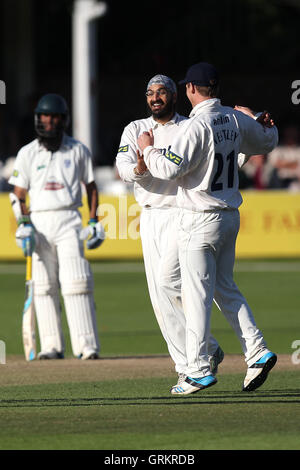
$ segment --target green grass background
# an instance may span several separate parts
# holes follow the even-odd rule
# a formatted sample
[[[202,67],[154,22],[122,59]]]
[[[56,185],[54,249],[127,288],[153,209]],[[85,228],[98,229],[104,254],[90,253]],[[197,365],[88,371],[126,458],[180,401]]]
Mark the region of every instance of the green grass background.
[[[169,390],[174,377],[97,382],[75,383],[2,387],[0,401],[0,449],[238,449],[300,449],[299,424],[300,397],[299,372],[282,372],[275,369],[262,388],[251,394],[240,393],[243,374],[224,374],[216,386],[190,397],[170,397]],[[103,357],[157,354],[168,354],[152,312],[142,263],[131,263],[118,271],[119,263],[93,263],[98,323]],[[292,354],[291,342],[300,338],[300,298],[299,294],[300,276],[299,261],[282,262],[282,270],[272,269],[281,262],[267,261],[267,269],[254,269],[258,261],[238,261],[235,279],[251,306],[257,323],[264,335],[270,349],[277,353]],[[1,301],[0,339],[5,341],[8,354],[23,354],[20,330],[24,293],[24,265],[2,267],[0,271]],[[220,312],[214,306],[212,318],[212,332],[227,354],[241,352],[238,340]],[[72,356],[65,316],[63,322],[66,341],[66,356]]]
[[[0,449],[60,449],[81,450],[114,449],[123,450],[127,449],[220,450],[225,449],[238,450],[294,450],[299,448],[299,395],[295,395],[296,372],[287,374],[274,372],[270,377],[263,391],[251,395],[236,391],[242,379],[240,374],[222,376],[222,382],[211,388],[190,397],[172,398],[168,392],[171,379],[141,379],[137,381],[122,380],[97,383],[92,382],[60,385],[53,384],[36,386],[8,387],[4,389],[0,409]]]

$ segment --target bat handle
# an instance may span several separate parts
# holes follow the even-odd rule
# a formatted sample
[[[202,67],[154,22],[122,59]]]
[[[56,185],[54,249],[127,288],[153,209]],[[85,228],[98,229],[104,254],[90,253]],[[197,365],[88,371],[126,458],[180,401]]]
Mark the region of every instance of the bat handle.
[[[32,276],[32,256],[27,256],[26,261],[26,281],[30,281]]]

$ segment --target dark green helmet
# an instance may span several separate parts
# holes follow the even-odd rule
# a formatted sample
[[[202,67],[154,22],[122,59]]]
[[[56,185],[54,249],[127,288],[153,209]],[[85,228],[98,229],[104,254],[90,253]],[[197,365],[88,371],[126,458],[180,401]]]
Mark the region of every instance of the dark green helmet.
[[[35,113],[38,114],[44,113],[45,114],[61,114],[66,116],[69,113],[67,104],[64,98],[60,95],[51,93],[52,94],[47,94],[42,97],[39,101],[36,108],[35,109]]]
[[[64,98],[57,94],[51,93],[43,96],[39,101],[34,111],[35,115],[34,117],[35,127],[38,136],[45,139],[60,139],[63,133],[69,124],[69,113],[68,106]],[[62,116],[60,124],[51,131],[46,131],[40,117],[41,114],[58,114]]]

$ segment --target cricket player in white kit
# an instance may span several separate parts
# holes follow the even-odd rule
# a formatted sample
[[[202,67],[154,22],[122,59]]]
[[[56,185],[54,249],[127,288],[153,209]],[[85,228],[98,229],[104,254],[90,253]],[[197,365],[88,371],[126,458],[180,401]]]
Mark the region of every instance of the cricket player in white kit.
[[[260,124],[254,119],[239,111],[221,105],[220,100],[216,98],[219,80],[218,72],[211,64],[199,63],[191,67],[182,83],[186,83],[186,94],[193,107],[190,118],[182,124],[176,140],[172,142],[170,150],[164,154],[157,148],[151,132],[140,135],[138,141],[139,147],[144,155],[145,163],[153,177],[178,182],[177,204],[181,209],[177,227],[180,266],[182,281],[182,297],[184,310],[186,317],[186,344],[188,361],[187,378],[178,386],[174,386],[170,391],[175,395],[186,395],[214,385],[217,381],[210,369],[207,348],[210,331],[210,320],[213,297],[240,339],[248,368],[243,387],[243,391],[253,391],[265,382],[269,372],[276,362],[276,355],[268,350],[261,332],[257,327],[249,306],[233,280],[233,271],[235,256],[235,243],[239,228],[239,213],[238,208],[242,202],[238,179],[238,155],[243,152],[246,156],[269,153],[278,143],[278,133],[275,126],[269,128]]]
[[[59,296],[60,288],[63,297],[70,334],[72,349],[75,356],[84,360],[98,358],[99,344],[93,293],[93,278],[88,261],[84,258],[83,241],[90,234],[91,238],[87,242],[87,249],[99,247],[105,237],[103,228],[97,219],[98,193],[94,180],[91,155],[88,149],[82,143],[67,135],[65,131],[68,125],[68,108],[63,96],[49,93],[41,98],[35,110],[35,127],[38,138],[21,148],[16,159],[14,171],[9,181],[14,187],[14,192],[20,201],[23,214],[22,220],[18,220],[17,241],[21,241],[29,235],[35,243],[32,263],[34,287],[34,301],[38,324],[41,347],[38,359],[63,359],[65,346],[61,323],[61,312]],[[81,217],[78,209],[82,204],[82,196],[81,183],[86,187],[90,212],[89,227],[82,229]],[[30,198],[30,217],[25,202],[27,190]]]
[[[179,384],[186,377],[187,359],[185,343],[185,318],[182,307],[181,296],[181,279],[178,255],[177,235],[175,223],[178,216],[178,210],[176,200],[178,185],[176,181],[165,181],[159,178],[154,178],[145,166],[141,155],[137,157],[138,149],[137,138],[143,131],[153,130],[155,145],[164,153],[168,153],[170,147],[179,131],[180,125],[187,119],[174,112],[177,98],[177,89],[173,80],[163,75],[156,75],[148,83],[146,93],[148,106],[152,114],[149,118],[133,121],[125,128],[121,137],[120,145],[116,159],[116,163],[121,179],[126,182],[134,183],[134,192],[137,201],[142,208],[140,227],[145,269],[151,302],[159,325],[179,377]],[[212,368],[215,372],[224,355],[216,340],[210,335],[208,347],[209,360]]]

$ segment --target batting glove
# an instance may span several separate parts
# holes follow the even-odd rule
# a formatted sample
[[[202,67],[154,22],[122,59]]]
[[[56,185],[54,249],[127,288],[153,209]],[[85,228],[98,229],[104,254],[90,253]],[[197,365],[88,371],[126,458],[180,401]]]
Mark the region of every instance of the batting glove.
[[[32,224],[31,223],[27,223],[23,224],[23,222],[18,228],[16,232],[16,242],[19,247],[22,248],[25,257],[28,256],[32,256],[35,246],[35,230]]]
[[[88,223],[88,227],[87,227],[82,230],[81,229],[80,238],[82,240],[87,240],[86,245],[87,249],[94,249],[99,247],[103,242],[105,238],[105,232],[103,227],[101,223],[96,220],[98,219],[90,219]]]

